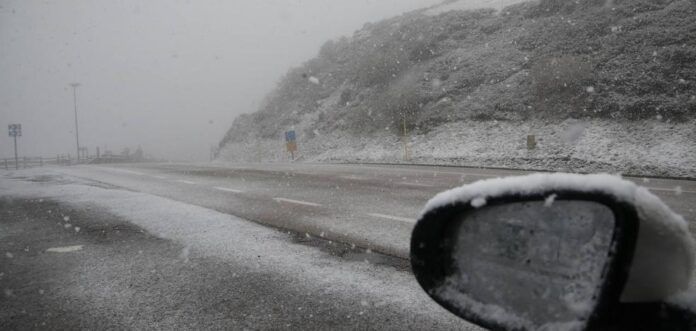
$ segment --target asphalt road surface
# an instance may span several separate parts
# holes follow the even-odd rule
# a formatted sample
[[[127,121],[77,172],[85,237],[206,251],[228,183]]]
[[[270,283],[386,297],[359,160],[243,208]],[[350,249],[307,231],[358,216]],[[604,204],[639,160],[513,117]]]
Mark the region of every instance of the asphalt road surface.
[[[424,203],[437,192],[484,178],[524,174],[520,171],[414,166],[298,164],[133,164],[117,165],[60,167],[0,172],[0,289],[0,329],[419,329],[477,329],[438,307],[421,291],[408,270],[408,243],[413,225]],[[696,182],[648,178],[629,178],[650,189],[689,221],[693,233],[695,228]]]
[[[67,174],[205,207],[264,224],[353,244],[407,259],[410,233],[422,207],[436,193],[481,179],[531,173],[522,171],[419,166],[349,165],[303,164],[196,165],[184,164],[153,164],[110,166],[88,166],[61,168]],[[647,187],[678,213],[684,216],[691,224],[692,233],[696,231],[696,181],[647,178],[627,178],[641,185]]]

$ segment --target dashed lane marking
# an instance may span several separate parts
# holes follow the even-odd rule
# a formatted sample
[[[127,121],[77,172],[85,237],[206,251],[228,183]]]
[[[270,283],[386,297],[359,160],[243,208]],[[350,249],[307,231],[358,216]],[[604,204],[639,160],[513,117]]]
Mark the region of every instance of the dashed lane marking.
[[[685,190],[673,189],[667,188],[649,187],[645,187],[648,189],[654,191],[660,191],[671,192],[678,193],[676,192],[685,193],[696,193],[696,191]]]
[[[406,186],[423,187],[434,187],[434,185],[420,183],[410,182],[399,182],[398,184],[404,185]]]
[[[322,205],[321,204],[310,202],[298,200],[289,199],[285,198],[273,198],[275,201],[280,202],[284,202],[298,204],[303,205],[316,207],[320,207]]]
[[[369,216],[371,216],[379,218],[394,220],[402,222],[410,223],[414,223],[417,221],[414,219],[390,215],[375,213],[368,213]]]
[[[109,171],[123,173],[137,175],[146,175],[146,174],[141,172],[130,170],[115,168],[107,167],[103,167],[103,169],[105,169]]]
[[[235,189],[223,187],[214,187],[215,189],[226,192],[239,193],[243,193],[243,191]]]

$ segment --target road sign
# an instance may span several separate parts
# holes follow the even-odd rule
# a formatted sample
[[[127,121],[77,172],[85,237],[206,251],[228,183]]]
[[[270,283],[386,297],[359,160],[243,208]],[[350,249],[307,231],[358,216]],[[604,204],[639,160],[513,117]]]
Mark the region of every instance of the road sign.
[[[286,146],[288,151],[292,153],[293,152],[297,151],[296,134],[295,130],[285,131]]]
[[[296,134],[294,130],[290,130],[292,131],[287,131],[285,132],[285,136],[286,142],[292,142],[296,141]]]
[[[12,124],[8,125],[9,136],[12,137],[18,137],[22,136],[21,128],[21,124]]]

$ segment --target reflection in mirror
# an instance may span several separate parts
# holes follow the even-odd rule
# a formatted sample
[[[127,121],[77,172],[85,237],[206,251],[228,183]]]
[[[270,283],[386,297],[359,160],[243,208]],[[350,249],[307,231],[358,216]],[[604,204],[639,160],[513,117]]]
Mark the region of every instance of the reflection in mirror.
[[[611,245],[614,228],[614,213],[603,204],[587,201],[557,201],[551,204],[540,201],[532,201],[490,206],[466,212],[454,233],[456,242],[453,253],[456,271],[433,293],[460,308],[482,317],[491,318],[510,328],[537,329],[582,329],[595,304]]]

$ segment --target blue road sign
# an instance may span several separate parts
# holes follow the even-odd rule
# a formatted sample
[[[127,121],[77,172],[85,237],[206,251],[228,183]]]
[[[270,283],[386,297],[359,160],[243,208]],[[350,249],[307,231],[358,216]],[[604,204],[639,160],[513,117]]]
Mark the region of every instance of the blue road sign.
[[[286,142],[294,142],[296,139],[296,134],[294,130],[290,130],[292,131],[287,131],[285,132],[285,136]]]

